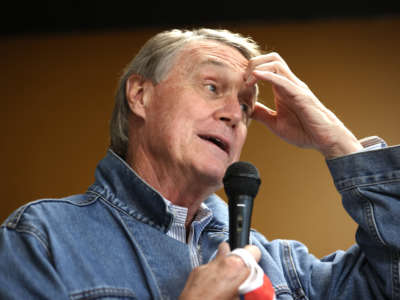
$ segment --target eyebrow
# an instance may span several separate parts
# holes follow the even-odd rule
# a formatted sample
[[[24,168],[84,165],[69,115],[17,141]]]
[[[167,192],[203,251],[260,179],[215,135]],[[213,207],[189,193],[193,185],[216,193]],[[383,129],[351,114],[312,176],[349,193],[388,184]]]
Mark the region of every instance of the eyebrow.
[[[216,66],[226,68],[231,68],[229,65],[221,61],[209,58],[206,59],[200,62],[199,66],[213,65]],[[259,93],[259,88],[257,84],[255,84],[252,88],[253,97],[255,101],[254,102],[254,103],[258,101],[257,100]]]

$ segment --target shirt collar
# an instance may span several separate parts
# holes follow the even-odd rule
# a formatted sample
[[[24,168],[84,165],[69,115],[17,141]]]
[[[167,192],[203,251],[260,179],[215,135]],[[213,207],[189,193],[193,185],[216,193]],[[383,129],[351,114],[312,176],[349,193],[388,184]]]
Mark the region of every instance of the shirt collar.
[[[174,217],[173,221],[177,224],[183,224],[184,226],[187,216],[188,208],[177,205],[175,205],[170,201],[163,197],[163,199],[167,206],[167,210],[172,213]],[[201,203],[201,204],[193,220],[193,222],[201,222],[206,218],[207,218],[212,215],[212,212],[205,203]]]

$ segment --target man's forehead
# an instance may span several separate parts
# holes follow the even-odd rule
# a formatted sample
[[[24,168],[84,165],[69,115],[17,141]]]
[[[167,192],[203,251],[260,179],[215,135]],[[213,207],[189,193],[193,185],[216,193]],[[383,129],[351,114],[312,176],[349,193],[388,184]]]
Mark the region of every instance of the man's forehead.
[[[232,68],[240,72],[244,72],[246,69],[248,64],[248,60],[236,49],[230,46],[214,41],[194,41],[187,44],[184,48],[181,53],[181,58],[186,62],[190,64],[199,65],[205,65],[210,64],[221,67]]]

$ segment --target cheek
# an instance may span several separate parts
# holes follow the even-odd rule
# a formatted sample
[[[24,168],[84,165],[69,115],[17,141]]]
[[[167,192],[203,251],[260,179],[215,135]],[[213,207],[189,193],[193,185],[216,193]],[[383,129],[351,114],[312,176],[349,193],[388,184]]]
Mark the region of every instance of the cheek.
[[[240,156],[240,154],[245,143],[247,135],[247,127],[243,126],[244,127],[240,130],[238,130],[238,133],[236,141],[237,141],[237,155]]]

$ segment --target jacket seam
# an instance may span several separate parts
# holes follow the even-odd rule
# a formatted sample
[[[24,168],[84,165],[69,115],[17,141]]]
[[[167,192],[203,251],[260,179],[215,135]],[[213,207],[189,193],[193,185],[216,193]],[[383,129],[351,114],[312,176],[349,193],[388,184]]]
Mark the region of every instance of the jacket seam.
[[[127,216],[133,217],[134,216],[130,213],[126,211],[122,208],[121,208],[117,205],[107,199],[102,195],[99,193],[92,190],[91,190],[86,193],[91,193],[97,196],[101,201],[106,203],[108,205],[122,213]]]
[[[369,232],[375,241],[384,246],[387,246],[387,244],[384,240],[380,233],[375,219],[374,206],[372,202],[368,199],[363,196],[359,188],[356,188],[355,191],[358,195],[362,202],[363,211],[366,219]]]
[[[358,184],[353,182],[349,183],[348,184],[346,179],[346,181],[342,181],[336,182],[336,186],[337,186],[339,192],[347,191],[355,188],[373,186],[383,184],[387,184],[400,182],[400,179],[398,178],[394,178],[396,179],[384,180],[367,183],[360,183]],[[368,176],[362,176],[364,177],[359,177],[356,179],[366,177]],[[348,181],[352,181],[354,180],[350,180]]]
[[[46,239],[42,233],[38,229],[33,226],[29,225],[20,225],[16,228],[14,228],[15,231],[21,233],[25,233],[32,236],[36,239],[38,240],[38,241],[43,247],[48,257],[52,256],[50,254],[50,252],[49,245]]]
[[[18,226],[22,217],[22,216],[27,208],[31,206],[33,204],[26,204],[17,211],[15,216],[10,219],[7,223],[6,226],[9,228],[16,229]]]
[[[292,296],[292,295],[291,291],[287,285],[279,284],[274,286],[273,286],[275,293],[277,297],[284,294],[287,294]]]
[[[135,238],[131,233],[124,221],[122,217],[120,215],[116,215],[116,216],[121,223],[126,233],[129,237],[131,240],[134,250],[139,257],[138,261],[139,261],[145,275],[145,277],[148,282],[149,279],[147,275],[150,275],[154,286],[156,287],[158,295],[157,294],[157,298],[153,290],[150,285],[149,288],[150,292],[154,298],[155,299],[161,299],[162,294],[157,282],[156,278],[151,268],[148,264],[146,259],[138,243]]]
[[[86,193],[91,193],[95,194],[99,198],[108,205],[117,210],[125,215],[133,218],[139,221],[149,225],[159,230],[164,230],[164,228],[158,225],[153,221],[149,218],[141,215],[132,210],[126,206],[125,209],[120,207],[116,204],[106,198],[101,194],[95,191],[91,190]]]
[[[289,241],[283,241],[284,254],[283,257],[285,265],[286,265],[289,276],[289,279],[290,285],[294,287],[294,295],[295,299],[304,299],[304,300],[308,299],[305,293],[298,275],[293,259],[291,246]]]
[[[368,230],[374,240],[380,244],[384,246],[388,247],[388,245],[380,234],[375,218],[374,210],[374,206],[373,202],[363,196],[359,188],[356,188],[355,191],[358,195],[362,202],[363,211],[367,222]],[[395,251],[392,251],[391,259],[392,259],[391,263],[392,299],[400,299],[400,268],[399,253]]]
[[[53,203],[59,203],[68,204],[76,206],[85,206],[89,204],[91,204],[96,201],[96,198],[91,197],[91,195],[88,195],[89,199],[87,201],[83,201],[78,203],[72,201],[67,198],[56,199],[46,198],[37,200],[26,204],[20,208],[15,212],[15,215],[11,215],[11,218],[7,220],[6,225],[8,228],[12,228],[14,229],[18,227],[26,211],[31,208],[42,203],[50,202]]]
[[[123,288],[118,288],[112,287],[102,286],[100,287],[95,288],[88,290],[84,290],[73,292],[70,294],[69,298],[72,300],[86,299],[88,300],[93,299],[97,299],[100,297],[110,296],[117,297],[128,297],[134,299],[136,299],[136,295],[129,289]]]
[[[398,252],[393,252],[392,257],[392,299],[400,299],[400,253]]]
[[[229,233],[229,230],[225,227],[221,227],[221,228],[214,226],[210,227],[206,226],[203,231],[205,234],[205,232],[214,233]]]

